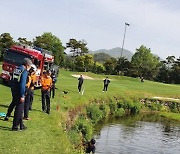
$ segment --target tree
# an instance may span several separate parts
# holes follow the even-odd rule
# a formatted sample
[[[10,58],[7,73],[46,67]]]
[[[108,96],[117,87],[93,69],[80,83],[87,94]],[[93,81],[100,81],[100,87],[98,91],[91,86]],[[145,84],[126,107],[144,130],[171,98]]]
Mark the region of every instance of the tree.
[[[76,57],[75,58],[75,62],[76,70],[79,71],[84,71],[84,67],[85,67],[84,63],[85,57],[83,56],[78,56]]]
[[[4,53],[7,48],[9,48],[14,44],[16,43],[14,42],[12,37],[11,37],[10,33],[2,33],[0,36],[0,60],[2,60],[4,56]]]
[[[85,73],[87,71],[91,71],[94,63],[93,56],[89,54],[85,55],[84,56],[84,67]]]
[[[94,62],[93,72],[96,73],[104,73],[105,71],[105,69],[104,65],[98,62]]]
[[[117,61],[117,64],[115,69],[119,75],[120,73],[124,75],[128,75],[129,71],[131,67],[131,63],[124,57],[120,57]]]
[[[73,71],[75,70],[75,64],[73,58],[70,56],[66,55],[65,58],[65,63],[64,67],[67,69],[71,69],[69,70]]]
[[[147,79],[153,79],[156,75],[158,70],[159,60],[157,57],[153,56],[153,54],[152,54],[150,49],[148,49],[144,46],[143,45],[138,49],[136,49],[136,53],[134,54],[132,58],[131,63],[133,67],[133,68],[137,69],[138,76],[142,76]]]
[[[173,81],[175,82],[173,83],[180,84],[180,57],[178,58],[176,59],[178,60],[175,60],[172,66],[172,76],[171,76]]]
[[[167,83],[168,83],[169,79],[169,73],[167,68],[166,61],[161,61],[160,64],[157,76],[156,75],[156,80],[160,82]]]
[[[26,38],[19,37],[18,40],[20,44],[23,44],[31,46],[33,44],[30,40],[29,42]]]
[[[114,58],[109,58],[111,59],[106,60],[104,64],[105,69],[106,69],[105,73],[108,74],[116,74],[115,69],[117,62],[118,61]]]
[[[86,41],[83,40],[79,41],[75,40],[77,39],[70,39],[68,43],[66,43],[66,48],[69,48],[71,53],[72,53],[72,55],[73,57],[85,55],[87,52],[88,54],[88,50]]]
[[[166,62],[167,68],[170,72],[171,70],[171,68],[175,60],[175,56],[168,56],[166,59],[165,64]]]
[[[96,62],[103,63],[107,60],[111,58],[111,56],[105,53],[95,53],[94,56],[94,61]]]
[[[160,64],[159,71],[157,77],[157,81],[168,83],[178,83],[179,75],[178,76],[179,70],[179,63],[177,58],[177,61],[175,61],[175,56],[169,56],[165,59],[167,60],[161,61],[161,66]]]
[[[64,64],[64,46],[63,48],[62,43],[60,39],[51,33],[45,32],[47,33],[45,33],[40,36],[36,36],[36,37],[33,41],[33,45],[37,47],[45,49],[52,52],[55,58],[55,63],[58,65],[63,66]]]

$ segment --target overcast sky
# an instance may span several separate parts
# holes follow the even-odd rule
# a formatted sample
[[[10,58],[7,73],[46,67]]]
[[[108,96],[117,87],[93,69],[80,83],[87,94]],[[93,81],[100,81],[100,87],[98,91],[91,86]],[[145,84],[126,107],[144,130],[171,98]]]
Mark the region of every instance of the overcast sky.
[[[180,0],[0,0],[0,33],[9,32],[16,41],[18,37],[25,37],[29,40],[32,40],[36,36],[41,35],[45,32],[50,32],[60,38],[64,46],[72,37],[78,40],[84,39],[87,41],[89,50],[108,49],[116,47],[122,47],[123,36],[125,27],[124,23],[127,22],[131,25],[127,28],[124,48],[133,52],[143,44],[148,48],[150,48],[153,53],[158,55],[162,58],[165,58],[170,55],[174,55],[177,59],[180,55]]]

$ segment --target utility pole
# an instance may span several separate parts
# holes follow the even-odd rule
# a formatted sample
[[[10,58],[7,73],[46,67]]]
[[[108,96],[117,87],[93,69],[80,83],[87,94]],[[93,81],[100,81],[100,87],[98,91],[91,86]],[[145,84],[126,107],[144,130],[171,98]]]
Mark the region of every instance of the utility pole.
[[[129,23],[125,23],[125,28],[123,40],[122,48],[121,52],[121,56],[122,58],[124,44],[125,40],[126,30],[127,26],[131,26],[130,25]]]

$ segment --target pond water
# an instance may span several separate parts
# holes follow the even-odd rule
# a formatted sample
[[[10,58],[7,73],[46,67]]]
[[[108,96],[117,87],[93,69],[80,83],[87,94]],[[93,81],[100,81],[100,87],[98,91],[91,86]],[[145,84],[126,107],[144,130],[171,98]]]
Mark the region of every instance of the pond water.
[[[176,121],[171,121],[157,115],[137,115],[133,116],[129,116],[118,118],[109,119],[105,121],[101,124],[97,126],[96,131],[94,137],[96,140],[96,154],[180,154],[180,124]]]

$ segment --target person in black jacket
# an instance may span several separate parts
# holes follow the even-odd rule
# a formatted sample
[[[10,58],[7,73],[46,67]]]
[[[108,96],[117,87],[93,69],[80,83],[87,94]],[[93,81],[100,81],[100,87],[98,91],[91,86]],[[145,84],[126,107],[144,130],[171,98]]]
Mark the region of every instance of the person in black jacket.
[[[80,94],[82,86],[84,80],[82,76],[82,73],[78,79],[79,80],[78,85],[78,90]]]
[[[55,96],[55,87],[56,89],[55,84],[57,80],[57,78],[55,72],[55,70],[53,70],[51,74],[52,81],[52,85],[50,93],[50,97],[51,95],[53,99]]]
[[[103,92],[106,91],[107,93],[108,86],[110,82],[110,81],[107,76],[106,79],[103,80],[104,84]]]
[[[91,153],[92,152],[94,154],[95,152],[95,143],[96,143],[95,139],[90,139],[92,140],[88,142],[86,146],[86,153]]]
[[[24,130],[28,128],[23,124],[23,113],[25,97],[25,90],[27,78],[29,69],[31,68],[32,63],[30,59],[26,58],[24,58],[23,64],[14,70],[11,81],[11,89],[13,100],[15,104],[15,109],[13,123],[12,130],[14,131],[18,131],[19,129],[18,127],[20,126],[20,130]]]

